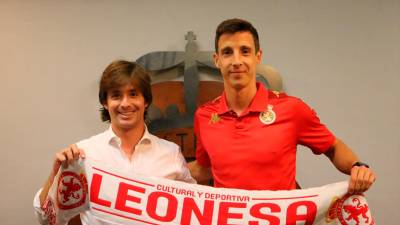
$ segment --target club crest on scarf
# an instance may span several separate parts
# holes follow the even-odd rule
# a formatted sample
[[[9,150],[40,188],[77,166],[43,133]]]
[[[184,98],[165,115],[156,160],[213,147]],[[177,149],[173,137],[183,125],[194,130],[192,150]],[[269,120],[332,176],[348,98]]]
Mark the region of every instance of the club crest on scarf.
[[[340,224],[345,225],[374,225],[375,223],[368,206],[363,195],[354,195],[346,194],[342,199],[334,198],[326,215],[326,222],[330,223],[335,219],[339,220]]]
[[[60,176],[58,181],[57,194],[57,206],[61,209],[72,209],[80,206],[84,204],[86,199],[86,196],[88,192],[88,187],[86,178],[83,173],[79,174],[69,171],[64,171]]]

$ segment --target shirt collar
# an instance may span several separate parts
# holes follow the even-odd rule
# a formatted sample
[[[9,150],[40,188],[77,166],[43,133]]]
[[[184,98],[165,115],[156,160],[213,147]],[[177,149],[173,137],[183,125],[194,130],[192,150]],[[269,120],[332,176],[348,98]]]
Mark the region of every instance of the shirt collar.
[[[256,94],[253,98],[249,106],[245,111],[252,112],[263,112],[267,108],[268,102],[268,92],[264,85],[259,82],[256,83],[257,90]],[[225,91],[221,94],[221,99],[218,106],[217,113],[220,115],[225,113],[231,110],[228,106],[227,104],[226,95]]]
[[[121,144],[121,140],[115,133],[112,129],[112,128],[111,124],[105,134],[106,136],[106,140],[108,140],[108,143],[114,145],[118,146],[120,149]],[[143,145],[151,147],[152,141],[152,136],[148,131],[146,124],[145,126],[145,130],[143,135],[141,139],[139,140],[138,145]]]

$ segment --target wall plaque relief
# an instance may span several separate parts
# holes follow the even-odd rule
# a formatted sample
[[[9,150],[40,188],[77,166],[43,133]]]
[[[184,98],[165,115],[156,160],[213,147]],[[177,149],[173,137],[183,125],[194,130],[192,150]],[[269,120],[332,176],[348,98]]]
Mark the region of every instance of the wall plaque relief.
[[[151,52],[140,57],[135,61],[151,72],[152,80],[153,103],[148,110],[148,119],[147,123],[150,132],[160,137],[174,142],[180,146],[183,154],[189,161],[195,158],[195,136],[193,132],[193,120],[195,111],[197,107],[215,98],[221,94],[223,90],[223,85],[222,78],[219,71],[215,66],[213,60],[213,51],[199,51],[196,42],[196,35],[190,30],[185,36],[186,41],[185,51],[161,51]],[[257,80],[261,82],[266,86],[270,88],[270,83],[274,85],[274,89],[281,89],[281,83],[280,76],[272,75],[273,84],[265,72],[274,68],[264,67],[257,68]]]

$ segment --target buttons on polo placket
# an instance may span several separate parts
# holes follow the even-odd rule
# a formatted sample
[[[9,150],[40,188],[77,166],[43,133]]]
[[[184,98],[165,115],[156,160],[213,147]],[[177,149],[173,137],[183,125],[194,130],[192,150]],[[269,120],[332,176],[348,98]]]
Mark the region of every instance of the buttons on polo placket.
[[[244,124],[243,119],[242,117],[238,117],[236,120],[236,121],[235,125],[236,129],[243,129],[244,128]]]
[[[260,113],[259,118],[262,123],[268,125],[274,123],[276,119],[276,115],[274,111],[273,112],[273,107],[272,105],[268,105],[266,110],[265,111]]]

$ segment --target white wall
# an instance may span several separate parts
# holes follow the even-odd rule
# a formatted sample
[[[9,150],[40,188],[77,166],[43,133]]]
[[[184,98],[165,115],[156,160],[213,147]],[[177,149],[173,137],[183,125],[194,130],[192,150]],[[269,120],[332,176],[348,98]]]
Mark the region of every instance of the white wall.
[[[362,160],[371,164],[378,176],[377,184],[366,194],[378,224],[395,225],[400,218],[396,207],[400,201],[399,186],[400,131],[400,90],[400,0],[276,1],[121,1],[4,1],[0,2],[0,63],[1,129],[0,133],[1,153],[0,171],[2,200],[0,204],[0,224],[10,225],[19,224],[36,224],[31,207],[33,195],[46,179],[55,152],[69,144],[100,131],[106,126],[100,122],[97,99],[97,84],[99,76],[107,64],[117,58],[134,59],[148,52],[162,50],[176,51],[184,49],[184,36],[189,29],[195,32],[201,50],[213,50],[214,30],[219,22],[227,18],[238,17],[250,20],[259,30],[264,56],[263,62],[274,66],[282,72],[286,88],[290,94],[301,97],[317,110],[321,118],[337,136],[343,139],[358,152]],[[316,157],[304,149],[299,149],[298,178],[303,187],[316,186],[348,179],[335,170],[324,156]]]

